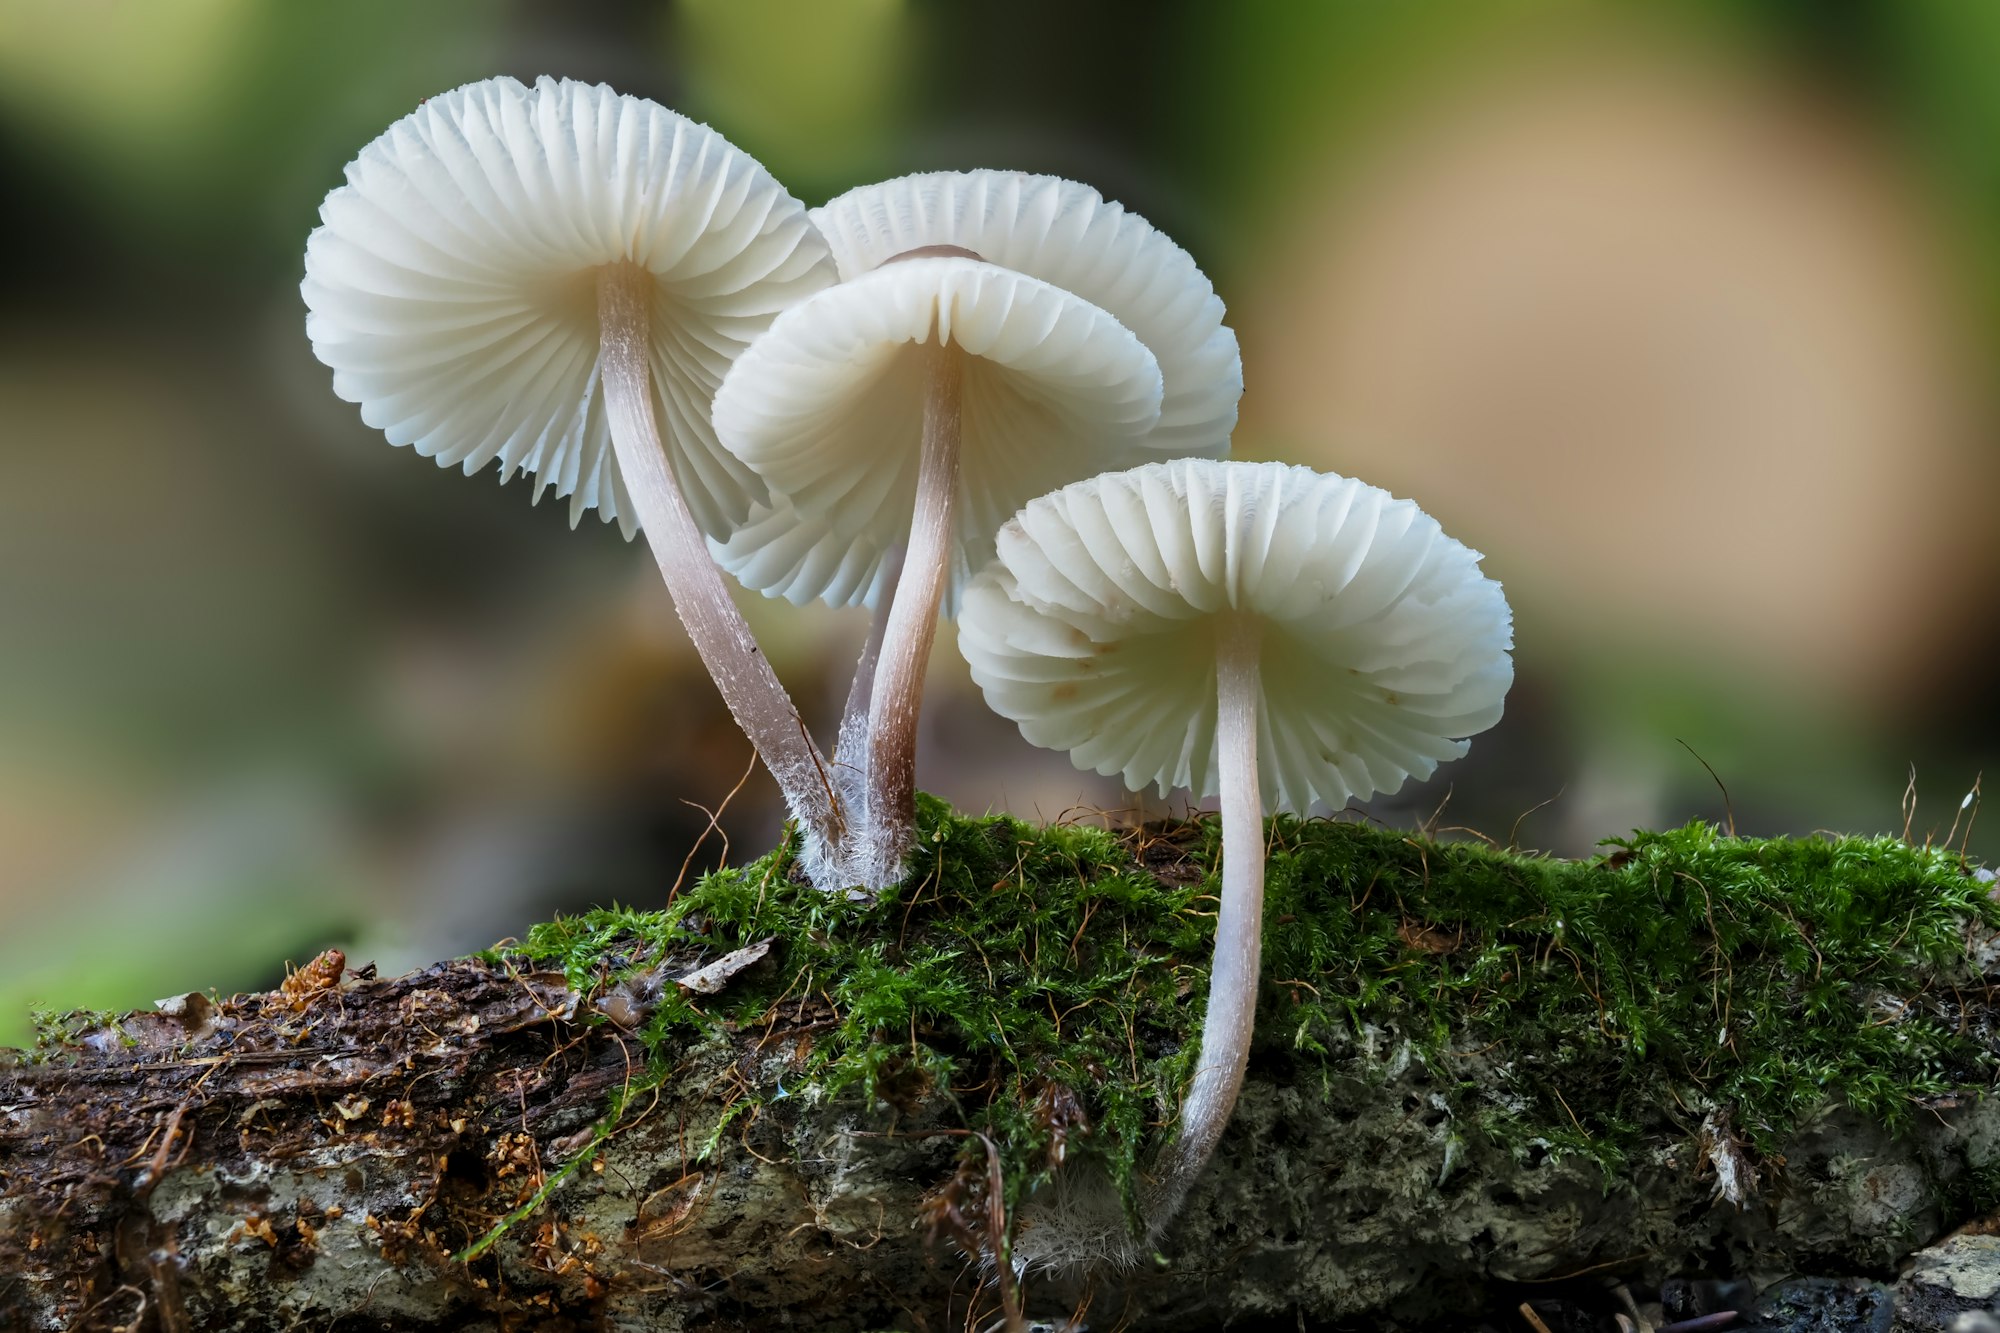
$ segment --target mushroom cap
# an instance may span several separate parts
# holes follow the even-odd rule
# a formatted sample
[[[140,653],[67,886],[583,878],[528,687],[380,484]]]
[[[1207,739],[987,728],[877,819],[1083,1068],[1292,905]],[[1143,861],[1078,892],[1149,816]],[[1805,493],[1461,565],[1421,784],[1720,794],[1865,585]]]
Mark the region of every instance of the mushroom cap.
[[[1154,426],[1121,457],[1082,457],[1037,488],[1015,487],[993,508],[1002,519],[1029,496],[1089,473],[1172,456],[1217,456],[1226,453],[1242,389],[1241,361],[1235,334],[1223,324],[1224,306],[1189,254],[1143,219],[1076,181],[1016,172],[984,170],[911,175],[850,190],[810,215],[827,239],[843,282],[857,280],[910,251],[945,245],[970,251],[990,263],[1056,286],[1109,313],[1154,354],[1161,378],[1160,412]],[[741,531],[715,550],[719,561],[748,586],[798,603],[821,597],[835,605],[877,600],[883,553],[904,538],[904,522],[875,531],[835,519],[831,511],[795,512],[788,482],[767,472],[773,495]],[[976,570],[989,555],[992,525],[975,532],[966,515],[968,568]],[[954,578],[947,594],[947,615],[962,581]]]
[[[1218,456],[1226,452],[1243,386],[1236,334],[1223,324],[1224,305],[1189,253],[1148,222],[1085,184],[1057,177],[999,170],[915,174],[856,188],[811,211],[811,219],[826,238],[843,282],[872,271],[891,257],[924,247],[948,245],[970,250],[985,260],[1065,289],[1110,313],[1143,342],[1159,361],[1164,393],[1152,445],[1165,456]]]
[[[714,402],[718,438],[783,496],[782,508],[760,512],[723,547],[725,566],[751,586],[801,602],[822,596],[835,603],[873,600],[879,593],[885,554],[907,538],[914,505],[925,409],[926,347],[949,346],[961,352],[961,452],[951,588],[963,584],[991,555],[991,533],[1026,500],[1091,470],[1133,462],[1160,416],[1161,372],[1153,354],[1111,315],[1064,289],[980,260],[946,256],[907,258],[819,292],[784,312],[733,366]]]
[[[1031,502],[998,532],[996,559],[966,588],[959,620],[959,644],[988,703],[1036,745],[1069,752],[1078,767],[1122,776],[1129,787],[1186,788],[1203,797],[1218,790],[1216,624],[1222,614],[1252,615],[1262,623],[1257,761],[1265,809],[1304,812],[1317,800],[1336,807],[1432,774],[1438,763],[1465,754],[1467,737],[1497,723],[1513,673],[1511,614],[1499,584],[1479,572],[1480,555],[1450,537],[1413,503],[1358,481],[1285,464],[1182,459],[1091,478]]]
[[[829,252],[803,209],[760,165],[708,128],[651,102],[603,87],[543,77],[531,88],[507,77],[484,80],[428,100],[363,149],[321,207],[322,224],[308,239],[303,290],[314,353],[334,370],[334,390],[391,440],[471,474],[497,458],[503,480],[518,470],[537,474],[536,498],[549,489],[569,499],[573,526],[590,506],[631,536],[638,526],[611,447],[600,382],[596,272],[625,261],[651,274],[655,287],[650,360],[656,407],[672,465],[697,522],[718,537],[767,497],[754,472],[716,444],[709,403],[731,361],[782,309],[836,279]]]

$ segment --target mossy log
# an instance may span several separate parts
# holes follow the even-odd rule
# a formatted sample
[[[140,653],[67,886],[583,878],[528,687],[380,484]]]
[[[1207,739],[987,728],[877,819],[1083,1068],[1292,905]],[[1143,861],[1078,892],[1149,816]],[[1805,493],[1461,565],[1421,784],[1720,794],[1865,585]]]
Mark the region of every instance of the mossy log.
[[[11,1330],[906,1329],[985,1327],[1013,1302],[1031,1319],[1098,1328],[1412,1327],[1572,1273],[1879,1271],[2000,1200],[1996,914],[1985,881],[1952,852],[1883,839],[1739,840],[1702,826],[1639,836],[1592,862],[1565,862],[1328,820],[1274,824],[1260,1039],[1233,1128],[1161,1252],[1132,1267],[1086,1261],[1127,1234],[1131,1181],[1170,1128],[1204,1001],[1216,833],[1204,822],[1120,832],[959,818],[927,803],[913,875],[874,903],[823,897],[794,879],[788,850],[710,877],[659,912],[607,910],[549,924],[492,953],[388,980],[325,957],[268,995],[184,998],[157,1012],[50,1019],[36,1048],[0,1062],[0,1327]]]

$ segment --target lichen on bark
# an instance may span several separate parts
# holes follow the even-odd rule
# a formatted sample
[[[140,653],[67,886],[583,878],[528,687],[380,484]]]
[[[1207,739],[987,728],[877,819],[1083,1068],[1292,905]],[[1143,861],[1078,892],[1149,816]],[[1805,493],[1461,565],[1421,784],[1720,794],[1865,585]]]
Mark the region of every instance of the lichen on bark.
[[[157,1014],[56,1023],[0,1077],[0,1310],[29,1327],[271,1328],[342,1315],[346,1328],[455,1328],[563,1318],[618,1327],[823,1327],[939,1327],[995,1295],[961,1250],[1049,1255],[1048,1237],[1094,1209],[1098,1226],[1124,1227],[1132,1180],[1170,1128],[1203,1008],[1218,836],[1205,821],[1118,830],[963,818],[925,801],[909,880],[869,901],[823,895],[799,881],[789,847],[709,878],[657,911],[607,909],[543,925],[488,955],[401,978],[340,981]],[[1133,1273],[1029,1273],[1027,1299],[1043,1314],[1093,1299],[1156,1328],[1210,1328],[1250,1311],[1413,1319],[1476,1301],[1482,1288],[1589,1266],[1888,1264],[1964,1217],[2000,1202],[2000,1124],[1984,1097],[2000,1058],[1990,978],[2000,914],[1957,854],[1883,838],[1744,840],[1703,825],[1634,837],[1591,862],[1561,861],[1342,821],[1279,820],[1271,825],[1265,979],[1251,1082],[1231,1133],[1158,1264]],[[986,1192],[997,1162],[1008,1229],[996,1234]]]

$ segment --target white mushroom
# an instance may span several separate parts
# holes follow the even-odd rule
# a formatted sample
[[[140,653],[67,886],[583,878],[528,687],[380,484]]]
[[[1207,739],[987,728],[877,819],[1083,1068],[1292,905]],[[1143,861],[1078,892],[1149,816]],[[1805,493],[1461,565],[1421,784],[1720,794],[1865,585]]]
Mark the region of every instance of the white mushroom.
[[[825,234],[843,282],[872,271],[893,257],[926,247],[953,246],[1071,292],[1111,313],[1154,353],[1164,381],[1160,419],[1152,434],[1151,447],[1178,457],[1225,454],[1242,390],[1241,361],[1235,333],[1223,324],[1224,305],[1188,252],[1139,216],[1082,183],[1045,175],[993,170],[915,174],[851,190],[810,213],[813,223]]]
[[[1255,1013],[1263,899],[1263,814],[1393,791],[1467,751],[1465,738],[1497,723],[1511,678],[1511,615],[1499,584],[1478,571],[1479,555],[1448,536],[1415,505],[1360,482],[1288,465],[1179,459],[1085,480],[1033,501],[998,532],[996,559],[965,591],[958,641],[988,702],[1037,745],[1069,752],[1077,766],[1123,777],[1129,787],[1183,788],[1220,797],[1223,827],[1222,887],[1207,1019],[1177,1138],[1162,1159],[1148,1207],[1155,1235],[1171,1217],[1226,1126],[1243,1078]]]
[[[821,860],[841,841],[843,824],[819,755],[725,588],[703,538],[724,538],[766,495],[757,474],[717,444],[709,417],[712,395],[734,357],[786,307],[835,281],[828,249],[804,211],[758,164],[709,129],[651,102],[571,81],[494,78],[430,99],[363,149],[326,200],[306,251],[307,328],[317,356],[334,370],[334,389],[393,442],[472,472],[496,460],[503,474],[534,472],[538,490],[569,497],[572,524],[591,506],[630,535],[643,525],[681,617],[729,707],[778,781]]]
[[[908,832],[914,786],[914,739],[922,678],[940,609],[952,613],[959,587],[990,557],[992,531],[1029,497],[1095,472],[1174,455],[1224,453],[1241,389],[1240,358],[1212,287],[1184,251],[1144,221],[1074,181],[987,171],[910,176],[853,191],[816,211],[844,281],[786,313],[726,377],[715,406],[719,439],[767,482],[773,497],[717,553],[745,585],[794,600],[877,605],[881,674],[865,654],[837,756],[848,780],[864,790],[890,878]],[[882,624],[884,592],[897,588]],[[905,578],[884,573],[899,558]],[[866,738],[865,755],[846,743]]]

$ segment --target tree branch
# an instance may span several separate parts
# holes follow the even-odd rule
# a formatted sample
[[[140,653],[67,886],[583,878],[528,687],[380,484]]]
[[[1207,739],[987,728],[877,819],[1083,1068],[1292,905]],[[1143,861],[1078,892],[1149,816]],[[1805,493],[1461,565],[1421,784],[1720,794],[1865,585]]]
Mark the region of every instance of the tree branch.
[[[1109,835],[947,819],[931,809],[919,832],[938,860],[896,895],[703,972],[704,993],[675,982],[734,949],[749,928],[839,910],[784,875],[784,855],[707,882],[672,919],[603,914],[534,936],[520,949],[389,979],[348,975],[326,958],[271,993],[56,1024],[37,1051],[0,1059],[0,1326],[36,1330],[435,1330],[488,1327],[770,1328],[954,1328],[998,1318],[1001,1292],[962,1251],[992,1247],[989,1160],[968,1128],[1014,1143],[1005,1200],[1017,1256],[1049,1258],[1123,1209],[1107,1175],[1116,1124],[1162,1141],[1195,1034],[1157,1030],[1174,1007],[1199,1013],[1200,973],[1133,932],[1158,898],[1166,931],[1201,921],[1214,833],[1207,825]],[[1294,935],[1341,919],[1399,933],[1398,954],[1267,975],[1257,1045],[1236,1118],[1165,1244],[1168,1262],[1131,1271],[1028,1272],[1020,1294],[1028,1318],[1059,1320],[1087,1305],[1092,1326],[1206,1331],[1252,1315],[1409,1321],[1478,1304],[1499,1287],[1594,1269],[1640,1277],[1692,1270],[1884,1269],[1984,1206],[2000,1116],[1991,1100],[1993,930],[1977,885],[1941,907],[1961,932],[1951,952],[1893,964],[1914,942],[1878,938],[1866,975],[1808,901],[1780,901],[1795,947],[1751,937],[1747,900],[1645,847],[1576,872],[1627,886],[1709,949],[1702,985],[1741,1004],[1766,966],[1813,996],[1849,994],[1883,1031],[1955,1024],[1966,1039],[1948,1086],[1905,1095],[1897,1112],[1856,1083],[1781,1121],[1724,1077],[1725,1045],[1705,1069],[1659,1034],[1638,1063],[1618,990],[1642,995],[1673,952],[1614,960],[1588,920],[1509,926],[1491,872],[1534,885],[1538,862],[1338,826],[1280,825],[1273,833],[1273,965],[1287,963]],[[1114,1068],[1065,1110],[983,1039],[1046,1069],[1098,1033],[1058,1010],[1050,1038],[1024,1015],[1058,1008],[1033,995],[988,1036],[947,1023],[941,1001],[902,993],[902,1020],[858,1019],[863,1002],[951,964],[924,952],[925,929],[954,929],[1004,889],[1042,896],[1022,941],[964,936],[958,953],[1018,997],[1007,960],[1084,975],[1100,929],[1137,997],[1158,973],[1166,1005],[1096,1006],[1140,1073],[1168,1089],[1133,1122]],[[1571,988],[1593,1039],[1555,1033],[1489,961],[1505,955],[1543,989]],[[1432,987],[1484,975],[1444,1032],[1385,996],[1391,983]],[[1949,868],[1874,841],[1876,861],[1838,858],[1851,885],[1904,859],[1949,890]],[[1707,845],[1769,865],[1798,844],[1719,839]],[[873,1062],[873,1086],[832,1077],[835,1058]],[[1525,1132],[1536,1088],[1547,1092],[1547,1131]],[[1311,1021],[1330,992],[1353,1021]],[[1904,903],[1905,936],[1938,924]]]

